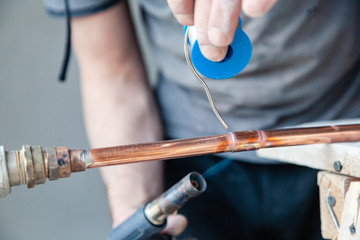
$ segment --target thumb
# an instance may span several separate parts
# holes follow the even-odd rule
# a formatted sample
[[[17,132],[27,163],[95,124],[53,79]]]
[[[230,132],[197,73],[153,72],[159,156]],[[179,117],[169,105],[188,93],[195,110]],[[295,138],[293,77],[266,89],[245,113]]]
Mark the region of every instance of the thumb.
[[[172,215],[168,216],[167,220],[167,224],[164,230],[161,231],[161,233],[169,234],[169,235],[173,236],[177,236],[180,234],[184,231],[186,227],[188,222],[185,216],[180,214],[174,214],[176,215]]]

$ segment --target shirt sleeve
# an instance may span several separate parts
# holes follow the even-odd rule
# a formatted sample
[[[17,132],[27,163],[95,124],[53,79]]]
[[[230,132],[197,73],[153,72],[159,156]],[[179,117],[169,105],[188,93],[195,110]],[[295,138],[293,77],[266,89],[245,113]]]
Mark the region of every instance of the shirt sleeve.
[[[98,12],[106,9],[112,6],[121,1],[122,0],[69,0],[69,6],[71,14],[71,16],[75,17],[78,16],[82,16]],[[65,16],[65,0],[43,0],[44,5],[47,12],[49,14],[53,16]]]

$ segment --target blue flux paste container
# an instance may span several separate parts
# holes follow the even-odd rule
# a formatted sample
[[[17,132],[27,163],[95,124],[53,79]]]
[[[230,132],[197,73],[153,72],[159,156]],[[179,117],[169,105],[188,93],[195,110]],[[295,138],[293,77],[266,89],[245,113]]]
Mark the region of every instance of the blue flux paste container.
[[[236,29],[234,37],[233,42],[229,45],[227,54],[224,59],[220,62],[214,62],[207,59],[203,56],[200,50],[198,42],[196,38],[190,41],[190,35],[188,42],[190,46],[190,56],[193,64],[196,70],[201,74],[208,78],[215,79],[225,79],[230,78],[234,76],[240,72],[246,67],[250,60],[252,52],[252,48],[251,43],[249,38],[246,34],[241,28],[241,20],[239,17],[239,24]],[[192,25],[189,30],[189,36],[190,34],[190,30],[195,31],[194,27]],[[184,34],[185,33],[188,26],[185,26]]]

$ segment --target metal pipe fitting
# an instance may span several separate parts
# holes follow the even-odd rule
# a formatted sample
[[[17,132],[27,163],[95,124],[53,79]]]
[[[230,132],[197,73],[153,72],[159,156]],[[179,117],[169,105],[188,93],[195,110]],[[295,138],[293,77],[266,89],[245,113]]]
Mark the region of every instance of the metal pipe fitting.
[[[86,153],[81,149],[68,150],[67,147],[47,147],[45,152],[40,146],[35,146],[23,145],[21,150],[5,151],[4,147],[0,145],[0,198],[5,197],[11,193],[11,187],[23,184],[27,184],[28,188],[32,188],[39,184],[44,184],[47,177],[50,180],[55,180],[62,178],[70,177],[71,172],[85,171],[87,167],[90,163],[88,163],[89,159],[85,159]]]

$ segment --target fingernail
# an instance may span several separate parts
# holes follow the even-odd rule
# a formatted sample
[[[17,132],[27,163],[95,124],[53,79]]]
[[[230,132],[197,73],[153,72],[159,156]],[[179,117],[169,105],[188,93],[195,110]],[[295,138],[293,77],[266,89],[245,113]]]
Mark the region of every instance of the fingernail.
[[[179,23],[183,25],[186,25],[190,26],[194,24],[194,15],[192,14],[175,14],[175,16]]]
[[[265,13],[266,12],[260,12],[252,11],[254,12],[250,12],[246,15],[248,15],[248,17],[255,18],[263,16]]]
[[[204,45],[200,46],[201,51],[205,58],[215,62],[219,62],[223,60],[226,55],[227,49],[226,47],[217,47],[209,45]]]
[[[245,14],[249,17],[254,18],[263,16],[265,14],[276,4],[277,0],[266,0],[268,1],[258,0],[256,1],[254,0],[250,1],[244,1],[243,3],[243,7],[242,9]]]
[[[227,35],[218,28],[214,27],[211,27],[208,34],[209,39],[213,45],[220,46],[224,47],[229,45],[230,43],[228,42],[229,40]]]

